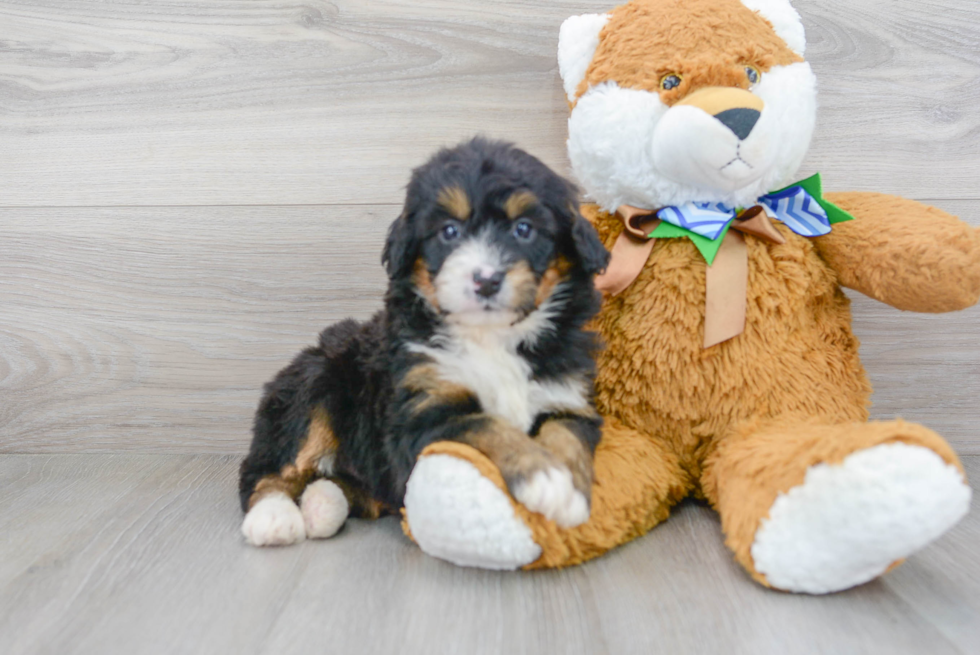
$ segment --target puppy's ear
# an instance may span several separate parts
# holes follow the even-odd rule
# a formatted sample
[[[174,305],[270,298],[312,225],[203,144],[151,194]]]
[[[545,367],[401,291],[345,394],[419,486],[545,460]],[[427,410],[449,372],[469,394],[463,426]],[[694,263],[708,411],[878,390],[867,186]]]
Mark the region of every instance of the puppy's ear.
[[[573,244],[580,262],[587,273],[591,275],[602,272],[608,265],[610,255],[601,241],[595,229],[580,213],[576,207],[570,207],[573,218],[571,234]]]
[[[414,235],[410,218],[407,213],[403,213],[400,217],[393,222],[389,229],[381,260],[390,279],[402,277],[408,273],[417,256],[418,245]]]

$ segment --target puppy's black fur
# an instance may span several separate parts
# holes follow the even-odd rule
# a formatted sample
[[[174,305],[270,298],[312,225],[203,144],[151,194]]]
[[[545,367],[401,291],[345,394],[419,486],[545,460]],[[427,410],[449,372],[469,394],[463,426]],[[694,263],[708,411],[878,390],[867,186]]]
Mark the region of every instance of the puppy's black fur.
[[[601,420],[592,407],[594,337],[582,327],[597,312],[600,300],[591,278],[607,265],[608,255],[591,226],[579,215],[576,189],[535,158],[509,144],[477,139],[456,148],[442,150],[412,174],[402,215],[391,226],[382,257],[390,279],[384,308],[366,323],[348,319],[322,331],[318,345],[303,351],[267,385],[255,416],[252,448],[240,468],[240,501],[245,512],[269,491],[282,491],[296,500],[311,480],[327,476],[343,488],[354,515],[373,516],[402,507],[407,479],[423,447],[440,440],[463,441],[485,452],[500,467],[511,489],[543,466],[561,463],[573,471],[577,487],[587,498],[591,479],[591,456],[600,435]],[[478,393],[463,383],[442,378],[433,358],[415,347],[444,348],[455,317],[453,308],[443,306],[437,288],[444,263],[476,234],[508,265],[505,287],[512,278],[514,324],[500,330],[527,330],[529,336],[515,346],[515,356],[525,360],[535,384],[584,379],[588,390],[584,405],[542,408],[524,428],[488,411]],[[564,447],[552,447],[563,434],[572,435],[582,451],[566,440]],[[485,302],[471,290],[465,293],[466,302]],[[547,320],[538,317],[547,303]]]

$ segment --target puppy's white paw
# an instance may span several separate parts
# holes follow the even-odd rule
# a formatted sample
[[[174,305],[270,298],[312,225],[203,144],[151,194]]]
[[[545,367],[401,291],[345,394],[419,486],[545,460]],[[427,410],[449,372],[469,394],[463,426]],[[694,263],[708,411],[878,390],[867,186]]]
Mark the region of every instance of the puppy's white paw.
[[[589,503],[585,496],[574,487],[569,469],[552,467],[534,472],[529,478],[518,483],[514,490],[514,498],[531,511],[538,512],[565,529],[584,524],[589,518]]]
[[[349,504],[340,487],[333,482],[325,479],[320,479],[307,486],[302,495],[300,505],[305,528],[306,537],[316,539],[332,537],[343,525],[349,513]]]
[[[263,497],[249,510],[242,524],[242,533],[250,544],[257,546],[276,546],[293,544],[304,540],[306,535],[303,515],[295,502],[284,493],[274,493]]]

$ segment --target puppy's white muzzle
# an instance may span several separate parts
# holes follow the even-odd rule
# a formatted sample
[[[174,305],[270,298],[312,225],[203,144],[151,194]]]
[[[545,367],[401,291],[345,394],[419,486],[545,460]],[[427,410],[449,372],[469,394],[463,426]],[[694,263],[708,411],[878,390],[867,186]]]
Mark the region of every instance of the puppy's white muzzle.
[[[503,274],[508,270],[508,265],[498,247],[491,243],[486,232],[466,239],[446,259],[434,280],[437,299],[441,308],[456,322],[480,324],[508,324],[514,320],[515,290]],[[492,293],[488,293],[488,283],[492,278],[496,281]]]

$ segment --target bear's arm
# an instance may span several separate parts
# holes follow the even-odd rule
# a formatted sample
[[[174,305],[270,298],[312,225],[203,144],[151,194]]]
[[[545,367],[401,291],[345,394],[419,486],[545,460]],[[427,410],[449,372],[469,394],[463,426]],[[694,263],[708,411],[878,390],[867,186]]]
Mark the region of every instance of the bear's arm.
[[[826,193],[826,198],[854,216],[855,220],[835,224],[831,233],[813,240],[823,259],[837,272],[841,284],[902,310],[925,312],[942,312],[963,309],[976,303],[980,294],[980,231],[939,209],[900,197],[875,193]]]

